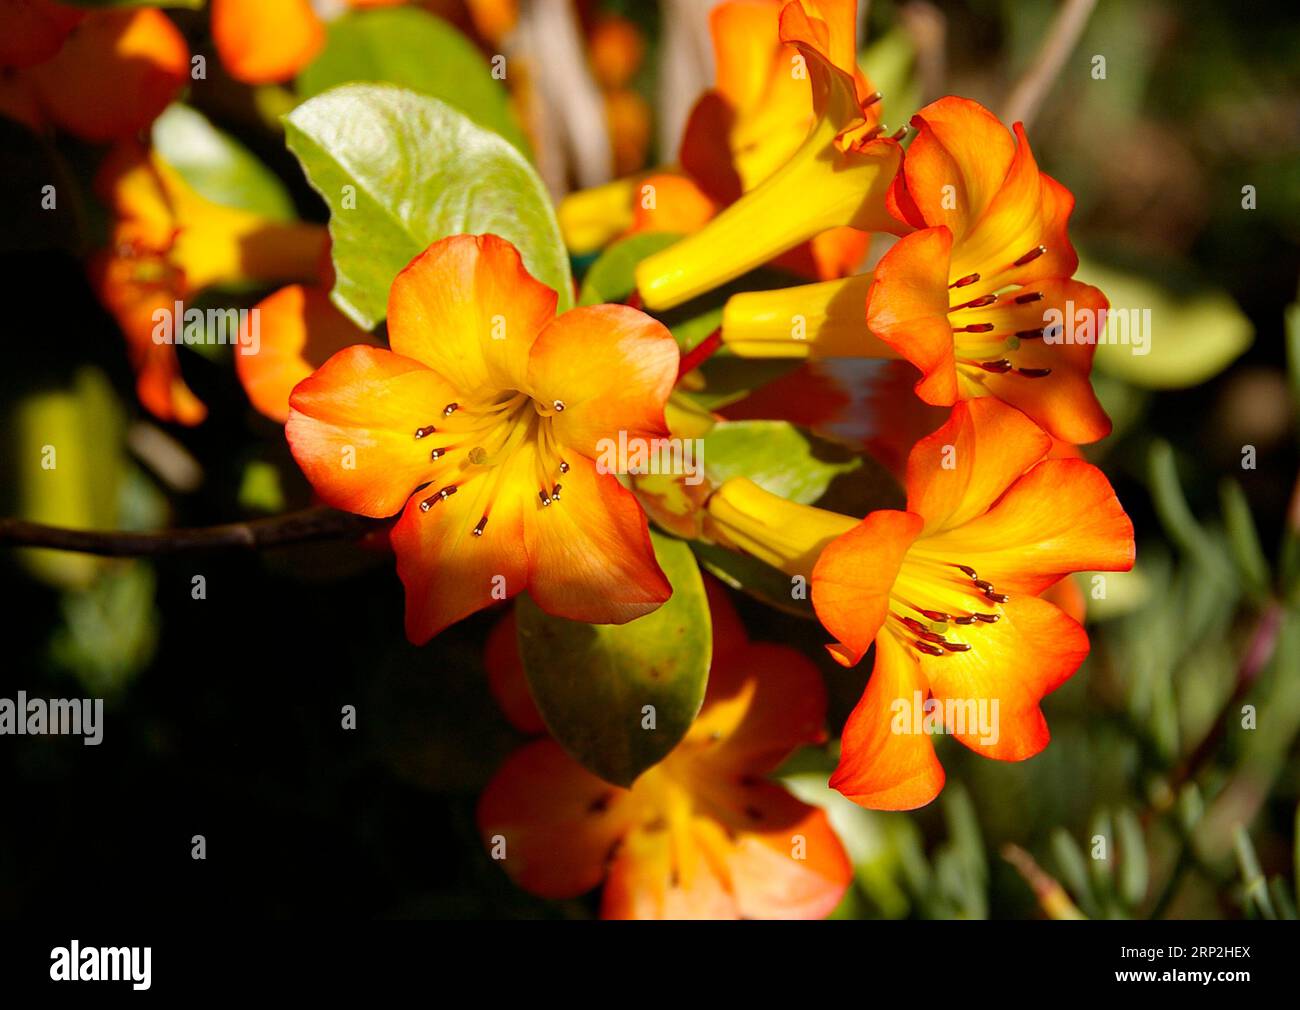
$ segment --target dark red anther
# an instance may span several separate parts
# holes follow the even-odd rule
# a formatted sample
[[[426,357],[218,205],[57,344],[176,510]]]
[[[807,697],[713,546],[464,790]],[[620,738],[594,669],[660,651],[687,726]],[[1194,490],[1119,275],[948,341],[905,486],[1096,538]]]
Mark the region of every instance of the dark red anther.
[[[1045,295],[1041,292],[1028,292],[1016,296],[1014,300],[1018,304],[1028,304],[1042,300]]]
[[[422,439],[436,432],[436,427],[432,425],[428,425],[419,428],[415,431],[414,436],[416,440]]]
[[[1009,595],[990,591],[985,591],[984,596],[993,603],[1004,604],[1009,601]]]
[[[914,641],[914,646],[921,651],[932,656],[942,656],[944,651],[941,647],[923,641]]]
[[[1014,334],[1017,338],[1029,340],[1043,338],[1045,331],[1042,327],[1035,329],[1029,329],[1018,331]]]
[[[981,308],[995,303],[998,299],[997,294],[988,294],[971,301],[954,307],[953,311],[960,309]],[[988,324],[991,328],[992,324]]]
[[[545,489],[541,489],[538,493],[541,502],[543,506],[549,506],[551,503],[551,499],[548,493]]]
[[[881,101],[883,97],[882,93],[878,91],[874,92],[861,102],[861,107],[864,109]]]
[[[955,327],[953,332],[965,332],[978,334],[990,332],[996,328],[993,323],[978,323],[960,327]]]
[[[957,568],[972,579],[978,578],[976,570],[966,565],[956,565]]]
[[[1019,368],[1015,370],[1020,376],[1031,379],[1035,379],[1047,377],[1052,373],[1052,369],[1048,368]]]
[[[980,273],[972,273],[953,282],[950,286],[952,288],[961,288],[980,281]]]
[[[946,623],[952,620],[952,616],[946,613],[934,610],[920,609],[919,611],[926,617],[933,621]]]
[[[562,484],[556,483],[553,487],[551,494],[552,500],[560,500],[560,493],[562,489]]]
[[[1038,245],[1014,261],[1013,266],[1020,267],[1027,265],[1046,253],[1047,249],[1042,245]]]
[[[974,585],[983,592],[987,593],[994,590],[993,584],[985,580],[978,579],[974,579]]]
[[[1006,359],[997,359],[999,360],[980,362],[979,367],[988,372],[999,374],[1009,372],[1012,368],[1012,363]]]
[[[991,624],[995,623],[999,620],[1001,615],[997,614],[992,614],[976,613],[970,616],[972,621],[977,620],[983,623]]]
[[[482,536],[485,527],[488,521],[488,516],[484,515],[473,528],[472,533],[475,536]]]
[[[971,647],[969,643],[960,643],[944,641],[941,646],[949,652],[962,652],[969,651]]]
[[[960,625],[967,626],[973,624],[977,619],[978,615],[961,615],[953,618],[953,623]]]

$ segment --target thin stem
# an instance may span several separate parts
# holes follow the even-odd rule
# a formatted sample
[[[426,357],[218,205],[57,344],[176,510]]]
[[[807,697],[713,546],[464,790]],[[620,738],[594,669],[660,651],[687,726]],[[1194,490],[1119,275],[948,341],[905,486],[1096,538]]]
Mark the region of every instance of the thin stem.
[[[241,547],[259,549],[306,542],[356,538],[380,525],[379,521],[321,506],[269,518],[211,526],[147,532],[78,530],[41,524],[13,518],[0,518],[0,546],[48,548],[111,557],[155,556]]]
[[[1021,121],[1028,127],[1033,120],[1066,61],[1074,49],[1098,0],[1065,0],[1053,22],[1033,63],[1012,89],[1003,108],[1003,121],[1010,123]]]

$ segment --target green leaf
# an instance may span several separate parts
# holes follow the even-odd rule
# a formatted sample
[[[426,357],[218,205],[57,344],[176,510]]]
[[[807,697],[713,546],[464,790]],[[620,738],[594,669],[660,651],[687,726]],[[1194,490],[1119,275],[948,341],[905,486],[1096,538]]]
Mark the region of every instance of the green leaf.
[[[155,151],[198,193],[212,202],[260,214],[272,220],[284,221],[296,219],[294,204],[287,190],[275,174],[238,142],[212,125],[202,114],[185,105],[173,104],[166,109],[153,124],[151,135]]]
[[[1246,495],[1238,482],[1226,477],[1220,484],[1220,497],[1230,551],[1244,584],[1257,599],[1265,599],[1269,595],[1270,577],[1269,567],[1261,546],[1255,524]]]
[[[479,49],[446,21],[416,7],[349,12],[328,24],[326,46],[297,79],[297,88],[305,99],[349,82],[372,82],[399,85],[446,102],[479,125],[497,132],[526,153],[528,143],[510,108],[508,94],[502,82],[493,78],[490,66]]]
[[[1148,857],[1143,833],[1137,818],[1131,809],[1123,808],[1116,814],[1116,825],[1119,862],[1118,871],[1120,897],[1129,908],[1136,908],[1145,898],[1149,881]]]
[[[1141,275],[1082,260],[1076,275],[1079,280],[1099,287],[1109,300],[1112,322],[1121,309],[1135,314],[1136,329],[1145,331],[1143,339],[1122,343],[1099,342],[1094,363],[1099,370],[1141,387],[1157,389],[1184,388],[1203,383],[1224,369],[1250,346],[1254,333],[1250,321],[1226,292],[1189,280],[1172,288]],[[1144,312],[1149,311],[1149,326],[1141,322]]]
[[[809,506],[823,495],[837,475],[853,472],[862,465],[861,460],[844,450],[797,428],[788,421],[719,421],[703,439],[704,475],[716,485],[732,477],[747,477],[766,491]]]
[[[16,461],[18,517],[31,521],[80,529],[112,529],[118,525],[118,496],[124,477],[125,416],[109,384],[102,373],[86,366],[78,371],[70,388],[58,388],[30,393],[17,403],[7,428],[9,458]],[[107,563],[104,559],[71,552],[35,548],[18,551],[19,560],[32,576],[48,584],[67,589],[87,589]]]
[[[576,759],[600,778],[628,788],[641,773],[664,758],[684,736],[702,705],[712,653],[712,629],[702,578],[687,544],[651,533],[657,557],[673,588],[673,596],[659,609],[626,625],[591,625],[548,616],[528,597],[521,597],[517,605],[519,645],[530,689],[549,731]],[[644,728],[651,713],[647,706],[652,706],[654,728]]]
[[[610,245],[591,266],[583,279],[579,300],[581,306],[624,301],[635,289],[635,270],[640,261],[670,246],[682,236],[673,233],[659,232],[643,232],[626,237]]]
[[[389,288],[396,274],[433,242],[448,235],[494,233],[515,244],[531,274],[558,292],[560,312],[573,304],[568,258],[547,192],[532,167],[514,146],[438,100],[393,86],[353,84],[339,87],[307,101],[286,117],[286,141],[331,209],[330,230],[336,281],[332,296],[337,306],[363,329],[372,330],[385,315]]]
[[[815,619],[806,584],[801,587],[801,596],[794,596],[796,586],[791,576],[753,557],[715,545],[695,541],[690,545],[702,566],[710,573],[732,588],[741,591],[767,605],[792,615],[808,619]]]

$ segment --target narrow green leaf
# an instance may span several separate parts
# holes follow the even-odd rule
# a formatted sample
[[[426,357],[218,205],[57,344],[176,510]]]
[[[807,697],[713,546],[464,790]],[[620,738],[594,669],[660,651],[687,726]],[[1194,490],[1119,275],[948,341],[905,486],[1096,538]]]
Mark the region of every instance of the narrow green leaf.
[[[495,233],[517,246],[530,273],[559,293],[559,311],[569,308],[573,298],[569,263],[550,200],[540,179],[519,150],[495,133],[481,127],[441,101],[393,86],[354,84],[333,89],[302,104],[286,118],[286,141],[331,209],[330,231],[336,278],[332,296],[339,308],[361,327],[372,330],[385,315],[389,289],[396,274],[434,241],[449,235]]]
[[[1225,478],[1220,485],[1220,498],[1231,554],[1245,586],[1258,600],[1268,596],[1270,587],[1269,566],[1261,546],[1253,517],[1246,497],[1239,483],[1231,478]]]
[[[521,597],[517,605],[519,646],[532,695],[551,734],[590,771],[616,785],[629,787],[641,773],[664,758],[682,739],[698,712],[704,696],[712,652],[712,629],[702,578],[687,544],[651,533],[657,557],[674,590],[671,599],[657,610],[626,625],[591,625],[548,616],[528,596]]]
[[[447,103],[481,126],[496,132],[527,153],[527,141],[512,112],[504,82],[493,78],[491,67],[479,49],[449,23],[415,6],[350,12],[328,23],[326,46],[297,79],[297,89],[305,99],[351,81],[396,84]]]
[[[1119,850],[1118,857],[1119,895],[1129,909],[1136,908],[1145,898],[1149,881],[1149,866],[1144,836],[1140,825],[1132,810],[1123,807],[1116,816],[1116,839]]]
[[[199,112],[183,104],[173,104],[166,109],[153,124],[151,136],[155,151],[197,192],[212,202],[253,212],[278,221],[294,220],[296,214],[291,197],[279,178],[248,150],[231,137],[215,127]]]

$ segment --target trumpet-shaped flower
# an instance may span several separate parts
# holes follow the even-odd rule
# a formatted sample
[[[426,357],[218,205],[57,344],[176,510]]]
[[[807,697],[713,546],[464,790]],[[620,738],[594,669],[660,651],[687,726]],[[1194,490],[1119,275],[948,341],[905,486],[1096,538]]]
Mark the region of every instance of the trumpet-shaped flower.
[[[913,229],[884,256],[873,273],[845,280],[732,297],[724,311],[723,338],[732,350],[744,356],[848,356],[907,359],[924,373],[915,390],[926,403],[946,406],[962,400],[992,395],[1024,411],[1056,438],[1079,445],[1105,437],[1111,427],[1088,381],[1096,343],[1078,336],[1096,336],[1108,302],[1098,289],[1071,279],[1078,262],[1066,229],[1074,199],[1064,187],[1038,170],[1022,128],[1017,124],[1014,137],[982,106],[963,99],[945,98],[923,109],[912,121],[918,131],[889,194],[891,210]]]
[[[158,339],[160,319],[174,317],[176,305],[211,286],[246,281],[280,281],[314,277],[327,243],[323,226],[270,220],[249,211],[213,203],[191,188],[169,164],[134,142],[124,142],[109,153],[96,178],[96,189],[113,214],[109,248],[92,258],[91,273],[96,292],[122,328],[137,377],[137,393],[142,404],[160,419],[190,425],[201,422],[207,410],[182,381],[175,347],[182,320],[173,318],[171,339]]]
[[[853,870],[823,811],[799,801],[766,777],[797,746],[822,741],[826,699],[816,667],[792,648],[749,641],[723,592],[710,584],[714,652],[704,707],[684,739],[661,763],[643,773],[629,790],[613,786],[589,773],[550,738],[532,742],[513,754],[492,779],[479,802],[478,824],[489,850],[504,838],[504,868],[521,887],[547,898],[575,897],[604,882],[600,914],[609,919],[822,918],[835,907],[849,884]],[[504,685],[524,681],[510,623],[503,622],[506,638],[494,632],[489,655],[498,697],[507,701],[516,724],[534,730],[540,725],[528,700]]]
[[[918,442],[907,463],[907,511],[875,511],[859,522],[785,501],[744,483],[719,489],[709,507],[723,537],[761,554],[794,574],[810,574],[813,606],[825,628],[839,640],[829,649],[840,663],[855,665],[875,642],[875,666],[865,692],[844,728],[841,760],[830,784],[864,807],[906,810],[929,802],[941,789],[944,777],[931,741],[907,714],[917,709],[942,713],[942,729],[979,754],[1003,760],[1021,760],[1042,751],[1050,736],[1038,702],[1077,671],[1089,648],[1084,628],[1039,595],[1071,572],[1128,570],[1134,559],[1133,528],[1102,472],[1080,459],[1046,459],[1052,440],[1024,415],[989,397],[960,403],[945,426]]]
[[[184,38],[165,13],[152,8],[81,11],[47,0],[0,0],[5,39],[0,44],[0,69],[6,70],[0,83],[0,111],[37,130],[49,124],[93,143],[128,138],[148,126],[176,96],[189,77],[189,50]]]
[[[513,245],[491,235],[451,237],[434,244],[400,272],[390,291],[387,320],[391,351],[356,345],[336,354],[293,391],[286,431],[293,455],[322,499],[339,508],[375,518],[402,513],[391,537],[406,595],[406,631],[417,644],[476,610],[527,589],[542,608],[556,615],[594,623],[622,623],[653,610],[670,596],[670,587],[655,561],[645,515],[615,475],[597,470],[598,444],[602,438],[666,436],[663,408],[677,375],[678,345],[662,325],[628,306],[586,306],[555,317],[557,294],[529,275]]]
[[[695,103],[681,140],[680,170],[667,170],[573,194],[562,202],[559,215],[567,243],[578,253],[595,250],[620,233],[656,231],[690,234],[772,174],[799,148],[816,118],[803,55],[780,37],[780,14],[787,0],[726,0],[709,12],[717,83]],[[853,270],[864,256],[868,236],[851,228],[826,231],[777,259],[777,264],[802,275],[835,278]],[[873,91],[853,59],[856,0],[832,0],[819,5],[841,67],[854,76],[856,90],[865,98]],[[868,105],[869,115],[877,115],[878,104]]]
[[[784,76],[811,83],[813,119],[791,151],[789,141],[796,131],[786,110],[791,101],[786,83],[774,87],[777,99],[759,98],[753,116],[725,132],[734,148],[730,175],[714,167],[722,160],[684,153],[683,162],[700,161],[711,169],[698,168],[720,192],[746,191],[703,228],[638,265],[637,284],[646,305],[658,309],[672,307],[730,280],[832,229],[848,227],[865,231],[898,230],[900,224],[889,215],[885,198],[899,163],[901,149],[878,122],[878,93],[872,92],[856,66],[854,32],[856,3],[839,0],[796,0],[781,7],[778,40],[793,50],[795,62],[784,67]],[[727,118],[716,102],[702,107],[697,132],[717,135]],[[784,124],[776,130],[767,115]],[[745,82],[746,93],[755,93],[751,82]]]

